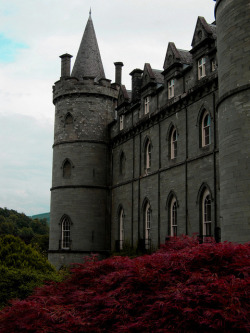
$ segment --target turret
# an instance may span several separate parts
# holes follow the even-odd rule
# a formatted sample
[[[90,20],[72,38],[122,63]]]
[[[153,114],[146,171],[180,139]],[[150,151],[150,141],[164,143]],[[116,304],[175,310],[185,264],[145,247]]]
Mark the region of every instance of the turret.
[[[61,56],[62,62],[61,79],[55,83],[53,90],[53,102],[55,106],[55,114],[52,185],[51,192],[51,213],[49,259],[57,268],[70,263],[81,262],[84,256],[96,252],[104,256],[110,246],[110,214],[108,209],[109,203],[109,168],[110,162],[108,129],[107,124],[113,120],[114,107],[118,92],[105,76],[92,20],[91,15],[86,26],[73,69],[70,76],[70,55],[66,54]]]
[[[250,12],[249,0],[239,0],[235,1],[221,0],[217,0],[215,8],[215,12],[217,28],[217,45],[218,67],[219,89],[219,100],[217,104],[218,112],[219,152],[220,176],[220,207],[222,240],[232,241],[245,242],[250,240],[250,211],[249,207],[250,193],[250,106],[249,102],[250,88],[250,73],[249,60],[250,28],[249,22]]]

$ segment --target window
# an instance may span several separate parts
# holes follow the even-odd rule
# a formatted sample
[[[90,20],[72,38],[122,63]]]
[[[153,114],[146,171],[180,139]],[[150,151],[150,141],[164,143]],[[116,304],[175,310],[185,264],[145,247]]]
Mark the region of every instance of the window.
[[[63,178],[70,178],[71,176],[71,171],[72,167],[70,162],[68,159],[64,162],[63,167]]]
[[[217,66],[216,61],[215,59],[212,59],[211,64],[211,70],[212,72],[216,70]]]
[[[209,191],[207,190],[204,191],[202,202],[202,231],[203,239],[210,236],[211,238],[211,226],[212,222],[211,215],[211,196]]]
[[[122,250],[123,249],[124,241],[124,211],[125,210],[121,209],[119,215],[119,250]]]
[[[171,145],[170,150],[171,148],[171,154],[170,152],[171,159],[175,159],[177,156],[177,132],[176,128],[173,128],[171,132],[170,145]]]
[[[145,249],[150,249],[150,236],[151,220],[151,208],[149,202],[147,202],[147,204],[145,206]]]
[[[151,143],[149,139],[148,139],[145,146],[145,171],[148,171],[151,167]]]
[[[198,78],[199,80],[204,77],[206,76],[205,69],[206,60],[205,58],[201,58],[198,62]]]
[[[124,128],[124,115],[121,115],[120,118],[120,130],[123,130]]]
[[[61,248],[64,249],[69,249],[70,247],[70,228],[71,222],[68,216],[64,216],[62,220],[61,227]]]
[[[202,134],[201,132],[202,140],[202,147],[208,146],[211,142],[211,118],[209,112],[205,111],[203,115],[201,124],[201,128]]]
[[[71,134],[73,130],[73,118],[71,114],[72,113],[67,113],[66,117],[65,118],[65,129],[68,134]]]
[[[65,118],[65,125],[68,125],[73,124],[73,118],[71,114],[69,113],[68,113]]]
[[[168,83],[168,98],[170,99],[174,97],[174,79],[171,79]]]
[[[175,197],[173,197],[171,201],[170,208],[170,235],[173,236],[177,236],[177,202]]]
[[[150,97],[149,96],[145,98],[144,101],[144,113],[147,114],[149,113],[149,107],[150,101]]]
[[[125,174],[125,156],[124,152],[121,152],[120,157],[120,164],[119,168],[120,174],[121,176]]]

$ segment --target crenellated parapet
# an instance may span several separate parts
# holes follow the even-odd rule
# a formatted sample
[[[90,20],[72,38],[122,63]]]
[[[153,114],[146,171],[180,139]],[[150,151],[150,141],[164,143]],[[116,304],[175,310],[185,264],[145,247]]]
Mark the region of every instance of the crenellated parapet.
[[[93,94],[104,95],[104,96],[117,99],[118,93],[117,85],[111,84],[111,80],[105,79],[100,79],[97,83],[94,77],[85,77],[80,80],[74,77],[68,77],[64,79],[61,79],[54,84],[53,89],[53,103],[56,104],[57,100],[63,97],[75,95],[74,96],[85,94]]]

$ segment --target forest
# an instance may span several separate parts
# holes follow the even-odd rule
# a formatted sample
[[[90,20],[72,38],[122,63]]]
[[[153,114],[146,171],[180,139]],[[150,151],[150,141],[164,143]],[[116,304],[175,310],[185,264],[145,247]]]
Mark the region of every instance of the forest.
[[[12,235],[18,237],[23,240],[27,244],[31,244],[36,247],[45,254],[47,254],[49,239],[49,227],[46,219],[33,219],[27,216],[23,213],[19,213],[15,210],[4,208],[0,208],[0,235]]]

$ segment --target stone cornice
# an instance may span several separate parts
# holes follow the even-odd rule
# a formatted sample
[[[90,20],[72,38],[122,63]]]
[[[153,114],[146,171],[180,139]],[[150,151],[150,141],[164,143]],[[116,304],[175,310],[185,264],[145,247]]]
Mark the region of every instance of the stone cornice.
[[[55,148],[53,147],[61,145],[65,144],[80,143],[100,144],[107,145],[108,143],[108,142],[101,140],[69,140],[67,141],[63,141],[54,143],[52,147]]]
[[[90,185],[64,185],[60,186],[55,186],[50,189],[50,191],[52,191],[60,189],[81,189],[79,188],[86,189],[93,189],[108,190],[109,188],[110,187],[106,186]]]

